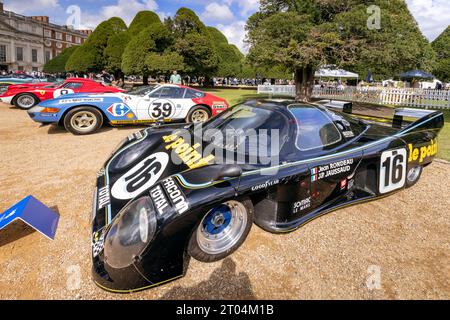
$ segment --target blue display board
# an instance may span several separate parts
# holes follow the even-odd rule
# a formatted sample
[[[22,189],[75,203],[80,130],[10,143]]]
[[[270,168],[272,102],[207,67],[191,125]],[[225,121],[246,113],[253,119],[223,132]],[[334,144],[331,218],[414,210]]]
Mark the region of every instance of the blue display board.
[[[59,220],[59,215],[50,209],[31,195],[30,195],[19,202],[1,214],[0,215],[0,230],[2,229],[14,221],[18,219],[30,226],[48,238],[54,240]]]

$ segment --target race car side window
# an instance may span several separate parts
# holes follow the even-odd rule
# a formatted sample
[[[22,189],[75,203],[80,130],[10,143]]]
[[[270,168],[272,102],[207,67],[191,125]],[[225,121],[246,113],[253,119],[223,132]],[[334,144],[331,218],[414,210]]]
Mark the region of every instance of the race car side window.
[[[80,89],[83,85],[82,83],[78,82],[70,82],[68,83],[63,86],[64,88],[73,89]]]
[[[307,105],[291,105],[289,108],[290,112],[294,115],[297,125],[296,147],[302,151],[325,147],[335,144],[341,141],[342,137],[338,129],[330,117],[315,106]]]
[[[200,91],[189,89],[187,89],[184,98],[188,99],[203,98],[205,95],[206,94]]]
[[[179,99],[183,98],[185,90],[185,88],[177,87],[163,87],[161,93],[160,98],[168,98]]]

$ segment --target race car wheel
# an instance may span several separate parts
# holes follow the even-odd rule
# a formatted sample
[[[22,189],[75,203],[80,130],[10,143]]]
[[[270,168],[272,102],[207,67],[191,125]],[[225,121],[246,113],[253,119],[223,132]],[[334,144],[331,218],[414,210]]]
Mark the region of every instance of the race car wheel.
[[[79,107],[69,111],[66,115],[64,119],[64,127],[70,132],[76,135],[83,135],[90,134],[98,130],[102,126],[103,122],[103,117],[100,111],[94,108],[88,107]]]
[[[195,106],[189,113],[186,119],[186,122],[191,123],[198,123],[207,121],[211,116],[209,109],[203,106]]]
[[[251,229],[253,222],[253,207],[252,202],[248,199],[239,201],[231,200],[214,207],[206,214],[197,228],[191,237],[188,247],[188,252],[190,256],[197,260],[204,262],[214,262],[222,259],[234,252],[243,243]]]
[[[35,96],[33,94],[23,93],[25,94],[21,94],[14,98],[13,104],[17,107],[24,110],[27,110],[31,108],[39,103],[39,99]]]
[[[419,166],[411,167],[409,170],[407,174],[406,182],[406,186],[407,188],[411,187],[417,183],[419,181],[423,168],[422,166],[418,165]]]

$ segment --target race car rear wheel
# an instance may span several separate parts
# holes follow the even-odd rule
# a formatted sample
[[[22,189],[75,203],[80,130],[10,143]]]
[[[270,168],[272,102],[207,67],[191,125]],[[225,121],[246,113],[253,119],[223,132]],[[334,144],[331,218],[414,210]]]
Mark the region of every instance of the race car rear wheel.
[[[230,200],[219,205],[208,211],[191,237],[188,247],[188,252],[190,256],[197,260],[204,262],[212,262],[220,260],[237,250],[245,240],[253,224],[253,207],[252,202],[248,199],[238,201]]]
[[[85,135],[90,134],[98,130],[102,126],[103,122],[103,116],[100,111],[94,108],[90,107],[78,107],[69,111],[66,115],[64,119],[64,127],[70,132],[76,135]]]
[[[207,121],[211,116],[210,110],[206,107],[202,106],[195,106],[189,113],[186,119],[186,122],[191,123],[198,123]]]
[[[408,171],[406,181],[406,186],[407,188],[411,187],[417,183],[419,181],[423,168],[423,167],[419,165],[417,166],[411,167]]]
[[[15,97],[13,101],[13,104],[17,107],[24,110],[27,110],[31,108],[39,103],[39,99],[34,95],[29,93],[23,93],[25,94],[20,94]]]

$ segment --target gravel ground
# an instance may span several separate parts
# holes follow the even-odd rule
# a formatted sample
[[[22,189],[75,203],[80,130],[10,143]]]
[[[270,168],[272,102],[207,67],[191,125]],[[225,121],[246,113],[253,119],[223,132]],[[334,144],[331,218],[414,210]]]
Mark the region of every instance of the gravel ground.
[[[0,299],[450,299],[450,164],[437,161],[424,171],[421,181],[413,188],[384,199],[339,210],[317,219],[295,232],[285,235],[271,235],[254,226],[247,240],[239,250],[227,259],[216,263],[206,264],[191,260],[189,270],[184,278],[157,288],[130,295],[110,294],[96,287],[90,277],[90,227],[91,205],[95,174],[114,147],[125,137],[138,128],[117,129],[107,128],[98,134],[82,137],[73,136],[62,129],[50,126],[41,127],[30,120],[25,112],[0,104],[0,161],[2,168],[0,178],[0,213],[30,193],[50,206],[57,206],[61,217],[55,241],[51,241],[19,224],[12,225],[0,232]],[[370,282],[379,276],[381,283]]]

